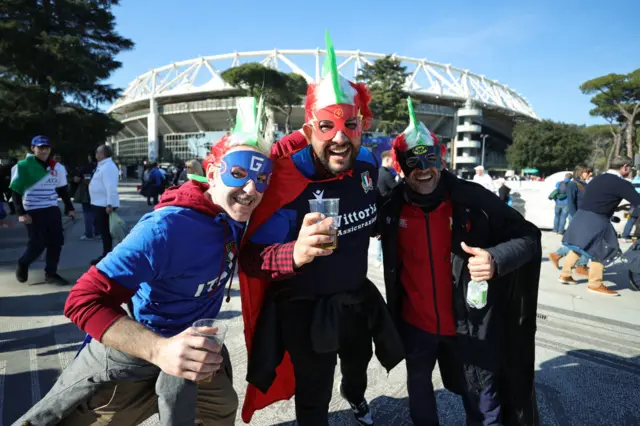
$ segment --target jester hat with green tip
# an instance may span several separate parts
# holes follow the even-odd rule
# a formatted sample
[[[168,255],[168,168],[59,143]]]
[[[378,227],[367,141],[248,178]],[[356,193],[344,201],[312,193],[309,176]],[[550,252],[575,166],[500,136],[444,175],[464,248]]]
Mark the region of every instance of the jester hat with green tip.
[[[316,84],[312,84],[308,86],[305,110],[306,123],[312,127],[315,135],[318,139],[327,141],[333,139],[339,130],[343,131],[348,137],[359,137],[364,129],[368,129],[373,118],[369,105],[371,97],[367,88],[363,83],[353,83],[344,78],[338,71],[335,52],[332,41],[327,31],[325,35],[326,47],[326,56],[322,72],[322,79]],[[325,122],[331,122],[333,126],[323,126],[324,132],[319,125],[320,121]]]
[[[268,183],[272,169],[272,162],[269,157],[271,148],[271,144],[265,141],[262,132],[263,100],[257,101],[254,97],[237,98],[237,113],[235,126],[232,131],[212,146],[211,156],[203,165],[206,171],[210,163],[219,163],[221,177],[224,184],[231,187],[243,187],[249,180],[253,180],[258,192],[264,192]],[[240,146],[252,147],[255,150],[236,150],[229,152],[230,150]]]
[[[439,144],[437,136],[432,132],[421,122],[417,120],[411,99],[409,96],[407,100],[410,121],[408,127],[399,135],[395,139],[392,145],[392,150],[395,170],[402,170],[406,177],[415,169],[428,169],[434,167],[439,170],[442,168],[442,160],[446,151],[446,146]]]

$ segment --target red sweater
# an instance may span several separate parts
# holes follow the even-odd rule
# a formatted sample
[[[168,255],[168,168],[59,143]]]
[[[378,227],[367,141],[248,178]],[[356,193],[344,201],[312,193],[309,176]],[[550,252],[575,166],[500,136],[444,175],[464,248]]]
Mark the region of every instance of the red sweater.
[[[445,335],[455,335],[453,309],[452,267],[451,262],[451,240],[452,206],[449,200],[428,214],[428,220],[420,207],[408,204],[404,206],[400,217],[398,237],[398,263],[402,264],[400,279],[406,294],[402,303],[402,311],[403,319],[412,325],[430,333]]]

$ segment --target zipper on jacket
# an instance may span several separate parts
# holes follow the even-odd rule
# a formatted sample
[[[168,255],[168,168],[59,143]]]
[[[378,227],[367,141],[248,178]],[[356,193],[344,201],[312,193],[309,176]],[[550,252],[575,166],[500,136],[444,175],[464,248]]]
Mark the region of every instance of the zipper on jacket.
[[[433,258],[431,239],[430,228],[430,213],[425,213],[426,226],[427,232],[427,239],[429,254],[429,258],[430,266],[433,291],[434,305],[436,316],[436,326],[437,324],[436,334],[440,336],[440,321],[438,309],[437,296],[436,283],[434,267]]]

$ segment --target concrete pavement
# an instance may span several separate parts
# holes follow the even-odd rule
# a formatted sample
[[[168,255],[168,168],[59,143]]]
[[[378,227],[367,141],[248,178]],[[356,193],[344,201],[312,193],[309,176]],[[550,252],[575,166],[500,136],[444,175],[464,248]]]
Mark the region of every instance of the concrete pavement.
[[[622,296],[609,298],[587,292],[585,279],[576,286],[564,286],[557,281],[558,273],[545,258],[541,267],[537,345],[537,389],[542,425],[640,425],[640,409],[636,403],[640,385],[640,293],[631,291],[627,285],[626,271],[620,264],[607,269],[606,279]],[[47,392],[62,368],[72,360],[83,335],[60,314],[69,288],[43,284],[42,263],[32,265],[28,284],[16,283],[14,275],[15,260],[20,256],[26,241],[24,229],[19,225],[16,229],[0,229],[0,426],[9,425]],[[404,365],[400,365],[388,375],[377,361],[370,363],[368,396],[378,425],[409,425]],[[224,305],[220,316],[230,325],[227,340],[234,366],[235,387],[242,400],[245,386],[246,354],[244,347],[239,295],[235,284],[231,302]],[[76,280],[88,267],[88,261],[101,253],[100,241],[79,241],[84,228],[81,222],[68,229],[59,272],[70,280]],[[443,388],[437,369],[434,376],[442,425],[464,425],[464,416],[460,399]],[[290,424],[294,417],[293,402],[287,400],[255,414],[252,425]],[[135,192],[135,182],[121,187],[123,205],[119,212],[126,221],[133,223],[150,208]],[[338,395],[339,373],[336,373],[331,423],[337,425],[354,424],[348,414],[348,406]],[[374,244],[370,249],[370,278],[383,290],[382,275],[374,260]],[[559,246],[560,237],[546,232],[543,237],[544,254]],[[157,424],[157,419],[151,418],[144,425]]]

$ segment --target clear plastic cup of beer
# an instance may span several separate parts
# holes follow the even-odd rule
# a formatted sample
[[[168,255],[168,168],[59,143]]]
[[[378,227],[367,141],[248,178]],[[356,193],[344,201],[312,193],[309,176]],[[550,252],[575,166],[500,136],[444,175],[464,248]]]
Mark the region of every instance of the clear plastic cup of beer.
[[[192,326],[193,333],[206,338],[212,340],[216,343],[217,349],[216,353],[220,354],[225,340],[226,334],[228,330],[228,326],[219,320],[213,319],[201,319],[194,322]],[[201,383],[210,382],[215,375],[215,371],[212,375],[207,378],[197,381],[197,383]]]
[[[332,241],[318,246],[320,248],[330,250],[335,250],[338,246],[339,202],[339,198],[331,198],[327,199],[319,199],[309,200],[310,212],[315,213],[315,212],[323,214],[326,217],[332,217],[333,221],[328,235],[332,237]]]

